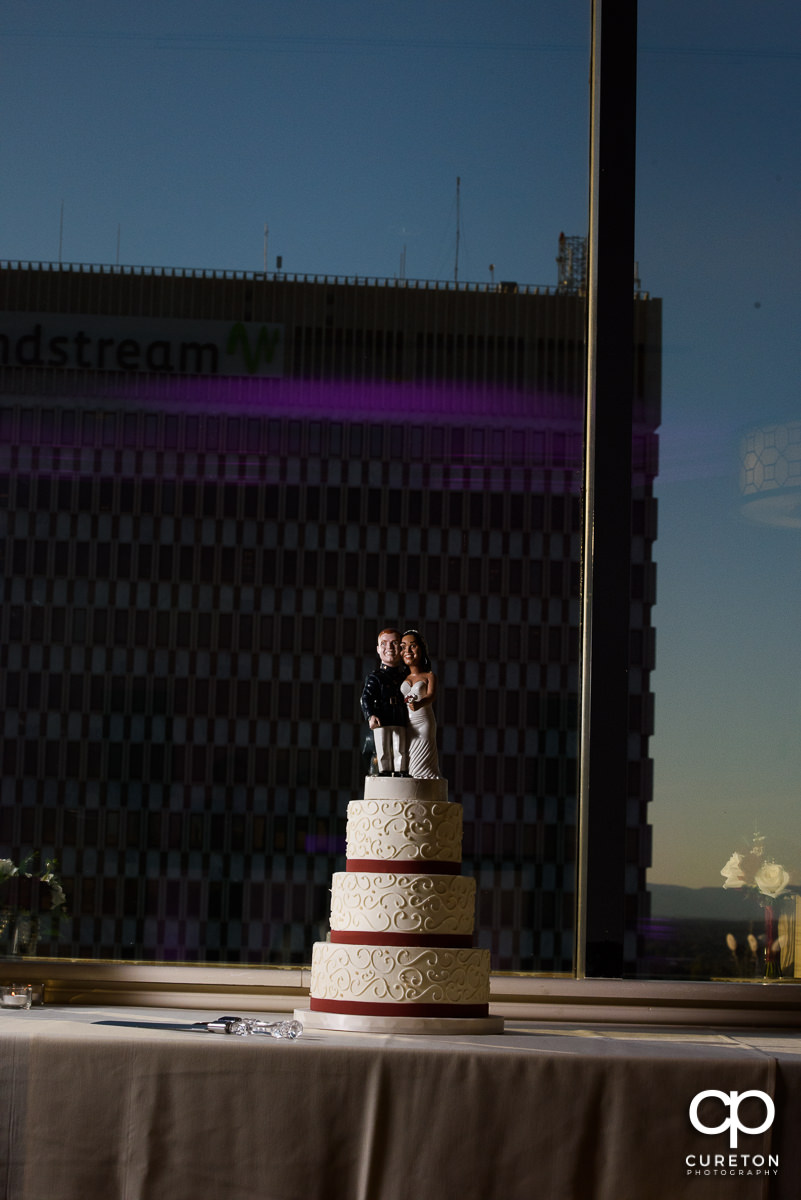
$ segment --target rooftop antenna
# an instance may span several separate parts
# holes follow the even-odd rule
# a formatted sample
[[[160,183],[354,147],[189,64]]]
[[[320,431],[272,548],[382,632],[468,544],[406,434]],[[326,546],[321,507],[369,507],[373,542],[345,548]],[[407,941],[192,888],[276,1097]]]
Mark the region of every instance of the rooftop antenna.
[[[558,291],[563,292],[585,293],[587,284],[587,239],[582,236],[566,236],[563,232],[559,234],[558,253],[556,260],[559,269],[558,278]]]
[[[458,283],[459,254],[460,232],[460,177],[457,175],[456,186],[456,243],[455,254],[454,277],[454,282]]]
[[[58,254],[58,259],[59,265],[62,261],[63,234],[64,216],[64,201],[62,198],[60,209],[59,245]]]

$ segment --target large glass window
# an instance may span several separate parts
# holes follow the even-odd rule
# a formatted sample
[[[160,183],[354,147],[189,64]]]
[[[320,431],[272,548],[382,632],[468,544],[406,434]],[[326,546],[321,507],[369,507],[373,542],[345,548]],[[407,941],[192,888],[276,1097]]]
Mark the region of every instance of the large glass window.
[[[650,874],[651,912],[642,967],[646,974],[671,978],[799,978],[795,900],[801,879],[798,593],[801,580],[801,429],[798,392],[799,261],[799,25],[793,4],[663,5],[644,0],[640,7],[639,113],[637,245],[641,271],[664,301],[663,409],[658,494],[654,755],[653,860]]]
[[[574,966],[587,213],[589,11],[579,0],[548,10],[469,3],[453,15],[421,4],[389,16],[368,5],[305,7],[278,28],[257,2],[224,13],[215,5],[180,4],[150,16],[146,30],[113,13],[101,31],[46,6],[16,13],[14,54],[2,85],[15,93],[9,151],[18,165],[5,202],[8,243],[2,281],[2,455],[4,582],[2,615],[3,763],[0,857],[56,859],[67,912],[56,930],[45,919],[48,886],[17,879],[4,886],[5,950],[66,956],[247,963],[304,963],[327,928],[329,877],[343,863],[345,806],[373,764],[357,703],[379,630],[390,622],[424,630],[440,681],[441,766],[465,815],[464,865],[479,882],[478,938],[500,970],[570,972]],[[656,397],[652,336],[643,334],[639,400]],[[646,562],[651,525],[643,507],[636,536]],[[643,332],[654,309],[645,294],[637,300]],[[647,648],[647,610],[635,630]],[[638,752],[647,778],[646,737]]]

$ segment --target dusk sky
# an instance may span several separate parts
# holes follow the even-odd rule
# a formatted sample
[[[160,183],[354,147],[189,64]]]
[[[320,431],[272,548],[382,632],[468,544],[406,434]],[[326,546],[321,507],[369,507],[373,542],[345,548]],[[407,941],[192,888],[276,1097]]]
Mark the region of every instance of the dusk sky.
[[[285,271],[393,277],[406,246],[406,275],[422,278],[453,277],[456,179],[462,177],[461,278],[487,280],[492,262],[498,278],[553,283],[558,232],[586,232],[587,16],[585,3],[546,6],[533,21],[530,4],[426,3],[420,0],[393,6],[311,0],[296,3],[145,0],[135,8],[85,0],[68,7],[52,0],[31,5],[11,1],[3,19],[4,67],[5,154],[17,166],[3,197],[3,256],[39,259],[58,258],[61,202],[64,206],[63,260],[114,263],[119,226],[121,263],[263,270],[263,225],[268,224],[270,265],[281,254]]]
[[[801,587],[801,529],[752,524],[744,514],[738,484],[740,437],[749,428],[800,419],[799,368],[801,225],[801,82],[801,25],[793,3],[641,3],[640,33],[637,248],[644,285],[664,300],[664,355],[657,597],[657,670],[653,677],[656,703],[653,881],[718,886],[722,864],[757,828],[767,837],[766,850],[801,878],[801,641],[798,624]]]
[[[398,4],[195,0],[137,4],[7,0],[0,25],[4,176],[0,196],[0,258],[167,266],[263,270],[265,223],[270,270],[279,254],[286,272],[394,277],[453,279],[456,260],[456,179],[460,176],[459,280],[509,280],[554,285],[558,234],[586,234],[589,3],[411,1]],[[658,579],[653,881],[716,886],[721,865],[756,827],[767,836],[769,849],[801,878],[801,636],[801,529],[752,524],[743,513],[737,486],[739,436],[754,425],[801,419],[799,368],[801,213],[801,41],[795,1],[643,0],[640,6],[640,85],[637,256],[643,288],[664,301],[663,414]]]

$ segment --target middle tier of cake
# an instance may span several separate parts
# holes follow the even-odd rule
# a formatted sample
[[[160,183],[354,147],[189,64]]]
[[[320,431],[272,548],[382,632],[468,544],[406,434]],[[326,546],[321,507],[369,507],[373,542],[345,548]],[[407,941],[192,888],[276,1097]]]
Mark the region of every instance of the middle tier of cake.
[[[472,945],[476,888],[475,879],[450,874],[359,871],[348,871],[333,875],[330,914],[331,942],[371,945],[442,946],[459,947]]]

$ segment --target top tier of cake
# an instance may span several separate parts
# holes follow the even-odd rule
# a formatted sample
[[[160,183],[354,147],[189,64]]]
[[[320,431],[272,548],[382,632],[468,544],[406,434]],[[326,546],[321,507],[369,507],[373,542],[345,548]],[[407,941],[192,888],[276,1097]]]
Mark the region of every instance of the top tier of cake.
[[[447,781],[443,779],[423,780],[370,776],[365,779],[364,799],[350,802],[347,811],[347,839],[346,850],[348,870],[384,870],[458,872],[461,861],[462,833],[462,807],[447,800]]]

